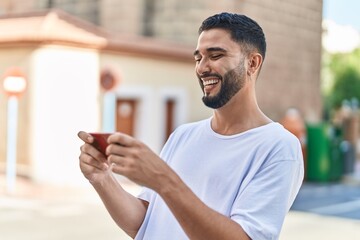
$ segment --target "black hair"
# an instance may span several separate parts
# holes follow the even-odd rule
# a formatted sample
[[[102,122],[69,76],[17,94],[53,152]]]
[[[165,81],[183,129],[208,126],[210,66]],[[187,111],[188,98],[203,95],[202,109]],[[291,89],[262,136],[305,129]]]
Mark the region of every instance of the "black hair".
[[[248,17],[244,15],[224,12],[209,17],[203,21],[198,31],[199,34],[204,31],[216,28],[224,29],[230,32],[232,40],[241,44],[244,44],[246,50],[249,50],[248,47],[255,47],[264,59],[266,51],[266,44],[265,35],[262,29],[257,22]]]

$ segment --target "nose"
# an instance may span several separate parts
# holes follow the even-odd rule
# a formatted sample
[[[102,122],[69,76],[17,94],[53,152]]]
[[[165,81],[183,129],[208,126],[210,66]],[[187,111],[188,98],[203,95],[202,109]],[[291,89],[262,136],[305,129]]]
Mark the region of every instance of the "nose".
[[[197,74],[201,76],[202,75],[206,73],[210,73],[211,71],[210,64],[209,66],[209,61],[208,61],[204,58],[200,60],[196,63],[196,65],[195,69]]]

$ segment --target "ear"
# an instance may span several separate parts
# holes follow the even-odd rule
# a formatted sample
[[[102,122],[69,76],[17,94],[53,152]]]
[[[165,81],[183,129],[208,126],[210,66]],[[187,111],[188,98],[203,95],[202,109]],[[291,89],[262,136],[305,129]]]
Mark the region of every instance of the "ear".
[[[251,76],[255,74],[257,75],[260,70],[261,64],[262,66],[263,59],[261,55],[262,54],[256,53],[250,53],[248,57],[248,66],[247,73],[250,77]]]

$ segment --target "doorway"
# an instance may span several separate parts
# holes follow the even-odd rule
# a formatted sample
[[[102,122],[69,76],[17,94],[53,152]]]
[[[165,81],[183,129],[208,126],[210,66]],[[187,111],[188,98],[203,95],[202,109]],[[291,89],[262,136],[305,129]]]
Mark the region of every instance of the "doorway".
[[[176,101],[173,99],[167,99],[166,102],[166,107],[165,112],[166,110],[165,117],[166,117],[165,121],[165,141],[167,140],[173,131],[174,129],[175,113]]]
[[[120,132],[133,136],[135,135],[135,124],[136,114],[137,104],[138,106],[137,100],[133,99],[117,99],[116,104],[116,132]]]

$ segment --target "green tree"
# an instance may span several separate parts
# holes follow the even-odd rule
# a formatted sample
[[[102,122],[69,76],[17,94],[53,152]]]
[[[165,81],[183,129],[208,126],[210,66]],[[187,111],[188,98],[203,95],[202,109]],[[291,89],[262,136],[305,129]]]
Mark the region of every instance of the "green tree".
[[[324,93],[325,95],[325,105],[330,111],[338,109],[341,105],[344,100],[350,100],[354,98],[360,101],[360,48],[356,48],[352,53],[346,53],[328,54],[326,64],[325,66],[326,70],[322,72],[326,74],[327,81],[331,83],[328,87]]]

